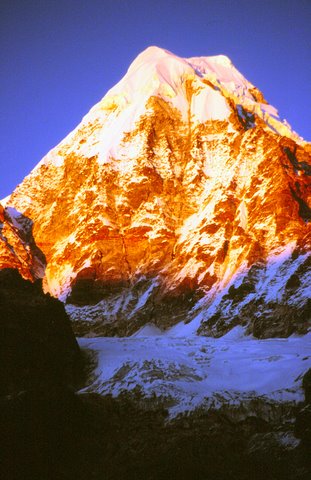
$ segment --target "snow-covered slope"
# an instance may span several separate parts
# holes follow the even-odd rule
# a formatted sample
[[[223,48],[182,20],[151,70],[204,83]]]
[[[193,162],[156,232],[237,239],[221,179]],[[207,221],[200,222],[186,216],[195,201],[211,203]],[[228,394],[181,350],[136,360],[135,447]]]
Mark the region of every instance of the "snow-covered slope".
[[[143,396],[160,398],[168,406],[171,415],[200,408],[207,409],[238,405],[244,402],[248,406],[254,398],[265,401],[291,403],[303,402],[304,396],[301,386],[303,376],[311,364],[311,334],[300,337],[292,337],[285,339],[257,340],[243,336],[241,327],[237,327],[220,339],[207,338],[196,336],[186,336],[174,337],[169,334],[159,335],[145,328],[139,335],[129,338],[83,338],[79,340],[80,346],[89,350],[95,354],[97,365],[89,384],[83,391],[97,392],[102,395],[110,393],[117,397],[122,391],[134,392],[139,390]]]
[[[79,334],[129,335],[151,320],[164,330],[179,322],[191,322],[202,333],[220,336],[239,322],[260,337],[307,332],[310,320],[311,166],[311,147],[278,118],[277,110],[265,101],[261,92],[243,77],[226,56],[182,58],[156,47],[150,47],[135,59],[124,78],[86,115],[76,129],[48,153],[11,196],[7,202],[34,222],[33,233],[35,241],[46,257],[45,289],[68,303],[67,308]],[[287,315],[286,322],[281,321],[284,311]]]

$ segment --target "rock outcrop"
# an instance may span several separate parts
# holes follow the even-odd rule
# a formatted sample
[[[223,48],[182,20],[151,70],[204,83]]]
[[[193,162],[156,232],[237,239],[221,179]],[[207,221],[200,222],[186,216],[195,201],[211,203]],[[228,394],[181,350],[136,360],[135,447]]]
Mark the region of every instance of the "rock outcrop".
[[[33,283],[22,278],[16,269],[2,269],[0,273],[0,317],[1,339],[0,370],[0,395],[16,395],[24,391],[74,387],[78,384],[81,373],[81,361],[80,350],[73,334],[69,320],[62,303],[48,294],[43,293],[40,279]]]
[[[0,203],[0,269],[9,268],[17,269],[23,278],[33,281],[44,276],[45,264],[46,264],[44,255],[41,250],[37,247],[32,234],[33,222],[21,213],[10,207],[3,207]]]
[[[69,319],[61,302],[47,294],[43,293],[41,279],[34,282],[22,278],[17,269],[5,269],[0,270],[0,328],[1,336],[0,359],[0,448],[1,452],[0,469],[0,478],[13,480],[33,478],[50,479],[63,477],[64,461],[62,457],[68,455],[62,450],[74,442],[72,438],[74,428],[73,413],[80,405],[74,393],[83,380],[83,365],[81,353],[72,331]],[[58,464],[57,472],[52,466]]]

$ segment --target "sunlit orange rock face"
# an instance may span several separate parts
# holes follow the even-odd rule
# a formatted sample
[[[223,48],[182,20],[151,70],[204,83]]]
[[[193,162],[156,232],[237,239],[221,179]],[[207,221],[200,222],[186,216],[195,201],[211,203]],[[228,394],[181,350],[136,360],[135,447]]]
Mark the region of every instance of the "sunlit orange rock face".
[[[32,235],[32,222],[23,215],[12,208],[4,208],[0,203],[0,269],[9,268],[17,269],[24,278],[32,281],[43,276],[45,267],[45,259],[43,254],[36,245]]]
[[[72,133],[43,159],[11,196],[8,204],[33,221],[33,236],[38,247],[45,255],[47,264],[44,276],[45,289],[66,301],[78,334],[129,335],[149,321],[166,329],[180,321],[194,322],[200,333],[218,336],[240,323],[259,337],[307,332],[310,318],[311,168],[311,147],[278,118],[276,110],[267,103],[260,92],[242,76],[225,56],[181,59],[166,51],[151,46],[136,59],[125,76],[89,113]]]

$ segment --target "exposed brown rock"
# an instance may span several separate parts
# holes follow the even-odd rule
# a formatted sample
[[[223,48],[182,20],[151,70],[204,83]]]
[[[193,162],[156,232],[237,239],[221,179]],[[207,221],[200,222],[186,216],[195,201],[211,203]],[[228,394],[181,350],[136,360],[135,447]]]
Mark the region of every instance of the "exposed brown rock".
[[[4,208],[0,203],[0,269],[7,268],[16,268],[25,279],[33,280],[44,276],[45,260],[44,255],[37,246],[34,240],[32,231],[33,227],[33,222],[23,214],[10,207]]]

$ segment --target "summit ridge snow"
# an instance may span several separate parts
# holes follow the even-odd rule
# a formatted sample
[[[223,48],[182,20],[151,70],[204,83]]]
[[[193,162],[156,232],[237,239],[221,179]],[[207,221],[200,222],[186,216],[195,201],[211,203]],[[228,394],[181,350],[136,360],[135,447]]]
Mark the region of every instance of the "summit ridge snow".
[[[144,111],[146,102],[151,96],[155,95],[169,102],[180,111],[185,119],[188,113],[188,104],[185,98],[184,84],[186,80],[194,82],[197,91],[192,99],[191,114],[200,122],[212,119],[222,120],[230,115],[229,101],[241,102],[241,106],[247,109],[248,113],[254,113],[261,118],[268,129],[298,141],[303,141],[296,133],[292,131],[286,122],[279,119],[277,110],[266,102],[260,92],[238,72],[228,57],[224,55],[201,57],[181,58],[166,50],[156,47],[150,47],[145,50],[133,61],[124,77],[97,103],[83,119],[80,125],[61,142],[67,149],[67,145],[81,129],[82,126],[92,123],[108,124],[111,130],[116,131],[112,139],[106,137],[103,131],[99,149],[90,142],[80,148],[81,152],[87,154],[100,154],[100,161],[105,162],[109,156],[118,153],[117,146],[121,139],[123,131],[130,131]],[[57,166],[62,164],[62,156],[53,149],[39,164],[51,162]]]

